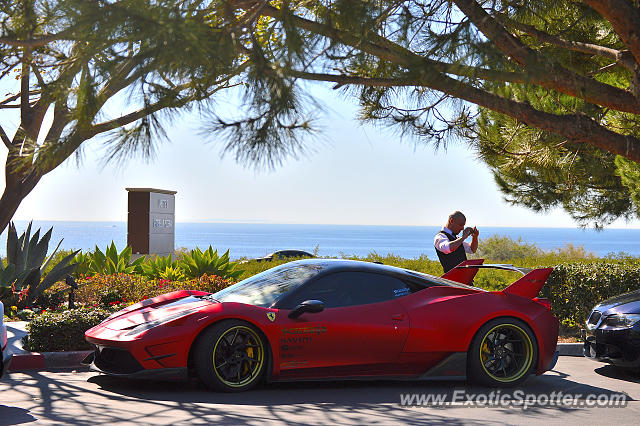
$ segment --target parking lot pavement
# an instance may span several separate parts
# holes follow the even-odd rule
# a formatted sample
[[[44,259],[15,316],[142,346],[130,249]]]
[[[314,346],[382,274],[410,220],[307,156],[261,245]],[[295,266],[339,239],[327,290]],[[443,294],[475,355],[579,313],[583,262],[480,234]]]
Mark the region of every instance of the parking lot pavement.
[[[29,323],[25,321],[15,321],[11,322],[5,322],[7,329],[7,349],[13,354],[22,354],[27,353],[22,346],[22,338],[28,334],[26,330],[26,325]]]
[[[85,371],[23,372],[9,373],[0,384],[0,424],[26,424],[30,422],[64,424],[140,423],[145,424],[203,423],[222,422],[232,424],[285,423],[294,422],[318,424],[337,423],[377,424],[402,423],[449,423],[574,424],[579,423],[636,424],[640,415],[640,377],[620,374],[612,368],[583,358],[561,357],[554,371],[530,379],[519,389],[492,389],[467,385],[463,382],[387,382],[383,381],[315,382],[270,384],[246,393],[228,394],[209,392],[196,383],[140,382],[112,378]],[[624,407],[600,407],[623,391],[629,397]],[[512,404],[490,405],[491,391],[494,397],[508,395]],[[427,406],[415,406],[419,395],[433,401]],[[402,406],[401,399],[415,395],[412,407]],[[518,391],[529,407],[525,408],[514,399]],[[446,399],[441,405],[432,403],[436,397]],[[557,404],[563,397],[567,403]]]

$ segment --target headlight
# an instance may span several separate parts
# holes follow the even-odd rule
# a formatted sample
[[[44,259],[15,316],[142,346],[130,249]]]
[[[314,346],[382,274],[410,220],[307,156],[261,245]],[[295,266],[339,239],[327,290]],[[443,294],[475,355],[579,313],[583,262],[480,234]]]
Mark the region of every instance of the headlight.
[[[634,326],[640,319],[640,314],[616,314],[608,316],[604,319],[603,324],[605,326],[616,328],[628,328]]]

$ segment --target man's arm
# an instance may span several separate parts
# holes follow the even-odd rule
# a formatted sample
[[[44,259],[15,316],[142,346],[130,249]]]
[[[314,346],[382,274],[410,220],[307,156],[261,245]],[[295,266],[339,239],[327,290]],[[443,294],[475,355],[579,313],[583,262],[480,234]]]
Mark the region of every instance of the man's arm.
[[[475,226],[473,229],[472,237],[472,241],[470,245],[471,252],[475,254],[477,249],[478,243],[478,238],[479,232]]]
[[[449,241],[446,237],[442,239],[435,244],[436,249],[446,254],[448,254],[456,250],[464,241],[471,233],[465,229],[460,237],[453,241]],[[468,229],[471,230],[471,228]],[[477,241],[476,244],[477,247]]]

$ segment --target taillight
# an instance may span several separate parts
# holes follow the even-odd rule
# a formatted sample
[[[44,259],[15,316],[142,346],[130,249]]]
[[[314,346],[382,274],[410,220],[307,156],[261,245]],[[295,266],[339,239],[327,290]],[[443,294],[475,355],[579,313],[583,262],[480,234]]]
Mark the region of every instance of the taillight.
[[[551,310],[551,304],[549,299],[543,298],[533,298],[532,300],[540,304],[549,310]]]

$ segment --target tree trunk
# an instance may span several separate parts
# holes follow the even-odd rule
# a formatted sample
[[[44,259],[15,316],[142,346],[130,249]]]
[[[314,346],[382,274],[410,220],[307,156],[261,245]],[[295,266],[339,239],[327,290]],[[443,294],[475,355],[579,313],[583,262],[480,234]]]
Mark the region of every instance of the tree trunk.
[[[40,178],[30,174],[26,179],[15,182],[15,184],[8,183],[0,200],[0,233],[4,231],[8,225],[23,199],[31,192],[40,179]]]

